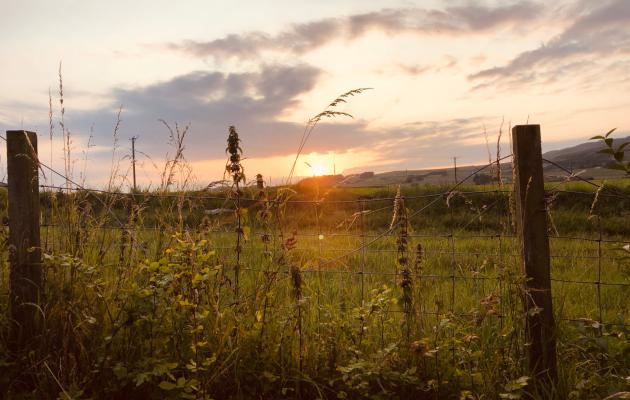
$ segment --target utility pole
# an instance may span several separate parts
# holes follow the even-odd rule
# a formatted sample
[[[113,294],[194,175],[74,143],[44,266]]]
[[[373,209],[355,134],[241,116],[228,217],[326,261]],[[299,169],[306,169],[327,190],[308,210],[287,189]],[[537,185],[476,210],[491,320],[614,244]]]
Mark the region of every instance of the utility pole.
[[[133,180],[133,190],[135,193],[137,189],[136,182],[136,167],[135,146],[135,142],[137,138],[136,136],[135,136],[131,138],[132,146],[132,160]]]
[[[455,157],[457,156],[453,157],[454,165],[454,178],[456,184],[458,182],[457,175],[457,161],[456,163],[457,157]]]

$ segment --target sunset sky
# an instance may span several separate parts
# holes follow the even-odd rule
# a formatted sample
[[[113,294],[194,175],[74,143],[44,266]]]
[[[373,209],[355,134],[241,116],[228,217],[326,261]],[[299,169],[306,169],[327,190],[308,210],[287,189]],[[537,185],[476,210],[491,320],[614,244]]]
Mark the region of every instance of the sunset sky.
[[[185,152],[200,186],[222,177],[225,160],[225,142],[229,125],[235,125],[243,141],[246,171],[251,179],[258,172],[277,181],[288,174],[307,119],[321,111],[340,93],[363,86],[372,88],[337,108],[354,116],[325,121],[315,129],[297,166],[297,175],[312,175],[306,161],[320,173],[340,172],[409,169],[450,165],[453,155],[462,164],[478,163],[488,159],[484,128],[494,149],[499,128],[528,122],[541,124],[545,150],[565,147],[616,127],[621,137],[630,132],[630,0],[526,1],[415,1],[353,0],[147,1],[0,0],[0,130],[29,129],[39,133],[41,159],[49,161],[48,92],[53,100],[54,167],[62,168],[58,69],[62,63],[66,126],[72,134],[76,178],[85,168],[87,184],[101,186],[110,169],[117,110],[122,107],[117,159],[130,153],[130,137],[138,135],[137,148],[153,160],[140,155],[139,177],[144,185],[157,183],[157,168],[169,151],[168,131],[159,119],[181,126],[191,125]],[[129,160],[122,160],[124,174]]]

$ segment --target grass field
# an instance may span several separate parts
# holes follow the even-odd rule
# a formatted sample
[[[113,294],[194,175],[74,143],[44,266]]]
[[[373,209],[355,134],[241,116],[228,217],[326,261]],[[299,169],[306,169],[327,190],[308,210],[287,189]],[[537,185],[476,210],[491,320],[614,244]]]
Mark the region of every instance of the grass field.
[[[366,188],[319,190],[307,187],[276,204],[264,199],[278,197],[271,188],[262,197],[257,189],[244,189],[240,212],[206,213],[221,208],[234,209],[235,200],[225,200],[225,193],[186,193],[165,197],[150,193],[127,195],[46,193],[43,197],[42,242],[45,249],[45,299],[41,310],[46,333],[42,342],[20,360],[3,359],[1,384],[28,398],[469,398],[521,398],[527,391],[522,282],[519,249],[511,223],[509,186],[485,188],[462,187],[456,195],[442,196],[445,187],[405,187],[401,192],[408,217],[404,234],[399,229],[389,230],[396,193]],[[563,398],[599,398],[629,388],[630,362],[627,295],[630,284],[630,270],[625,249],[630,224],[628,180],[606,184],[594,205],[595,189],[584,183],[549,184],[554,315],[558,323],[559,379],[554,395]],[[7,262],[2,263],[2,309],[7,308]]]

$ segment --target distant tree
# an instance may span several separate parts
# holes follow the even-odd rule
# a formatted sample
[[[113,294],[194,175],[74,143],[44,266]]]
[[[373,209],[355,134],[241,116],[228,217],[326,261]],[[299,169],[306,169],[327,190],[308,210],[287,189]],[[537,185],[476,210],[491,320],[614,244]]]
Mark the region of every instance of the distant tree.
[[[423,176],[419,175],[410,175],[405,178],[406,183],[420,182],[424,179]]]
[[[359,175],[360,178],[363,179],[370,178],[375,176],[375,173],[371,171],[367,172],[364,172]]]
[[[492,176],[482,173],[477,173],[473,178],[473,182],[478,185],[490,184],[493,180]]]

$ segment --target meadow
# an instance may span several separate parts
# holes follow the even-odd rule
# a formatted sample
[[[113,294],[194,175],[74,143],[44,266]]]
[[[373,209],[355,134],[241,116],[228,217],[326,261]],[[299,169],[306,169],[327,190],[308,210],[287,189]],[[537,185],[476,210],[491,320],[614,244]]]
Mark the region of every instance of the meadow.
[[[630,280],[627,246],[630,221],[630,185],[628,179],[609,182],[552,182],[547,184],[549,233],[559,366],[558,380],[551,393],[532,393],[525,365],[527,342],[524,332],[523,281],[519,242],[514,233],[511,185],[463,185],[454,190],[450,187],[407,185],[396,191],[380,188],[330,188],[299,185],[272,188],[243,180],[238,185],[210,191],[189,190],[133,192],[45,189],[41,194],[41,229],[45,282],[41,313],[45,330],[39,342],[20,358],[0,357],[1,383],[9,398],[93,399],[164,398],[460,398],[602,398],[628,391],[630,371],[630,326],[627,297]],[[6,245],[2,248],[0,323],[6,328],[9,271]],[[0,199],[6,213],[6,193]]]

